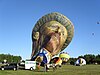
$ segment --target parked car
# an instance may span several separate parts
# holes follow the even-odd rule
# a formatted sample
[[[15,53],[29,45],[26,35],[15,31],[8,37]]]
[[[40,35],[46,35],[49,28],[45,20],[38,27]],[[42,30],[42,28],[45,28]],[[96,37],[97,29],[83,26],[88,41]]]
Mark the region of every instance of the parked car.
[[[17,70],[18,68],[18,67],[17,63],[11,63],[3,66],[1,66],[1,70]]]

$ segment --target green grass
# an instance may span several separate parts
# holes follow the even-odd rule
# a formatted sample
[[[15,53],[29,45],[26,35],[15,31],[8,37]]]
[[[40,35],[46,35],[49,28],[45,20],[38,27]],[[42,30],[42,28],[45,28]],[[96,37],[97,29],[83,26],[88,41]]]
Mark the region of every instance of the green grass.
[[[19,70],[15,71],[11,70],[7,70],[1,71],[0,69],[0,75],[100,75],[100,65],[92,65],[80,66],[66,65],[61,66],[63,67],[56,69],[58,70],[53,71],[51,68],[49,72],[43,72],[42,70],[38,71],[34,71],[24,70]]]

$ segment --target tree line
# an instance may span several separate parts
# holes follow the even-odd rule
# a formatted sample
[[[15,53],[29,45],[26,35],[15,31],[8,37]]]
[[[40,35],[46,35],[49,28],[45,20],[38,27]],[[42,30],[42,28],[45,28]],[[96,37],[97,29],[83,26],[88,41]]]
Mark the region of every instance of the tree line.
[[[87,64],[100,64],[100,55],[98,54],[99,55],[87,54],[83,56],[82,55],[77,58],[70,58],[69,63],[73,65],[74,65],[77,59],[80,58],[84,58],[85,59]]]
[[[74,65],[77,59],[80,58],[84,58],[85,59],[87,64],[100,64],[100,54],[96,55],[91,54],[87,54],[85,55],[81,56],[83,55],[79,56],[77,57],[79,58],[70,58],[68,62],[69,63],[73,65]],[[17,63],[21,61],[19,60],[22,60],[22,57],[20,56],[16,56],[8,54],[0,54],[0,62],[4,62],[4,60],[7,60],[8,63],[15,62]]]
[[[23,58],[20,56],[16,56],[8,54],[0,54],[0,62],[4,62],[4,60],[7,60],[8,63],[15,62],[16,63],[21,62],[19,61]]]

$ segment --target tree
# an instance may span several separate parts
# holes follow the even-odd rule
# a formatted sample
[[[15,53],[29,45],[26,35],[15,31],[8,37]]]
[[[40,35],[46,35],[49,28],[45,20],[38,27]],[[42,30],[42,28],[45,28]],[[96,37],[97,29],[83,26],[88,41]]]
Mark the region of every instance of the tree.
[[[6,59],[8,63],[15,62],[17,63],[22,59],[21,56],[15,56],[8,54],[0,54],[0,62],[2,62]]]
[[[84,54],[85,61],[86,59],[87,64],[94,64],[96,62],[96,58],[95,55],[90,54],[86,54],[85,56]]]
[[[100,56],[99,53],[96,57],[96,63],[100,64]]]
[[[94,63],[100,64],[100,55],[98,54],[99,55],[87,54],[83,56],[82,55],[78,57],[79,58],[84,58],[85,59],[87,64],[96,64]],[[74,62],[75,62],[77,58],[72,58],[70,58],[69,62],[70,60],[70,64],[74,64]]]
[[[74,65],[76,60],[78,59],[76,58],[70,58],[69,61],[71,65]]]

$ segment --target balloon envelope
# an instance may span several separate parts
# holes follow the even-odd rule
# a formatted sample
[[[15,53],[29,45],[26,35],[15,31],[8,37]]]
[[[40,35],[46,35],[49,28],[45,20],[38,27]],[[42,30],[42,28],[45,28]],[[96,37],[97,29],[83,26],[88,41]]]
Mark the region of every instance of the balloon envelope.
[[[69,60],[70,56],[66,53],[62,53],[58,56],[62,59],[63,62],[67,62]]]

